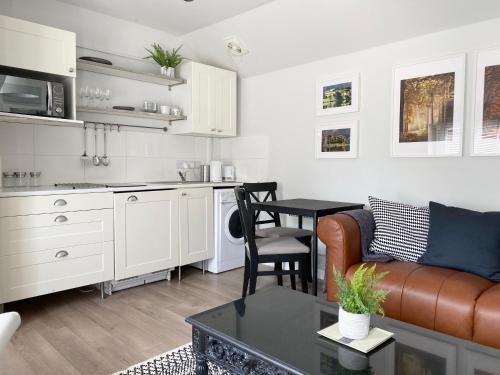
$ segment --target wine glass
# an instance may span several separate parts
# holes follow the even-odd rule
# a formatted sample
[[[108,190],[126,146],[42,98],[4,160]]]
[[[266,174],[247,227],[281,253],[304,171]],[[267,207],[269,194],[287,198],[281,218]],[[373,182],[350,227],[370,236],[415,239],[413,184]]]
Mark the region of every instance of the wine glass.
[[[110,108],[111,91],[109,88],[106,88],[104,94],[107,104],[106,103],[106,108]]]
[[[96,90],[93,88],[89,88],[89,102],[91,107],[94,107],[94,99],[96,94]]]
[[[89,92],[89,88],[88,86],[80,87],[80,105],[83,106],[88,105]]]
[[[95,99],[97,100],[96,107],[100,106],[99,105],[99,101],[103,100],[102,99],[102,89],[101,89],[97,87],[95,89]]]

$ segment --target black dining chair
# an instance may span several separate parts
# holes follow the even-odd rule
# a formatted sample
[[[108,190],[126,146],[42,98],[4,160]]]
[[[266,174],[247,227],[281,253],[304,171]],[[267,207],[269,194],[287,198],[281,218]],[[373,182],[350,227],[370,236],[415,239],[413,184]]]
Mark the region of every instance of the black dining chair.
[[[254,220],[254,226],[270,224],[274,224],[274,226],[265,228],[256,228],[255,233],[256,237],[267,238],[293,237],[298,239],[306,245],[310,247],[312,234],[312,231],[300,228],[286,227],[282,227],[279,213],[255,211]],[[263,182],[261,183],[244,183],[242,186],[245,193],[245,198],[248,203],[255,202],[260,202],[275,201],[277,198],[277,182]],[[309,253],[308,258],[308,264],[307,271],[308,279],[310,282],[312,278],[311,269],[311,259]],[[292,273],[290,276],[292,288],[295,288],[295,277]],[[278,285],[283,285],[283,280],[282,276],[278,276]],[[282,263],[277,263],[274,268],[278,270],[282,269]],[[296,264],[292,263],[288,267],[293,269]],[[267,217],[262,218],[263,214],[267,214]]]
[[[245,242],[245,266],[242,297],[246,297],[247,291],[250,295],[255,293],[257,278],[259,276],[273,276],[294,275],[300,275],[302,290],[304,293],[308,293],[307,276],[307,258],[310,251],[309,247],[292,237],[264,238],[256,238],[255,234],[254,217],[254,211],[250,202],[250,205],[245,196],[245,190],[241,187],[235,187],[235,191]],[[294,265],[297,261],[299,266],[297,271],[293,266],[289,270],[277,269],[266,271],[258,271],[258,265],[264,263],[282,264],[284,261]]]

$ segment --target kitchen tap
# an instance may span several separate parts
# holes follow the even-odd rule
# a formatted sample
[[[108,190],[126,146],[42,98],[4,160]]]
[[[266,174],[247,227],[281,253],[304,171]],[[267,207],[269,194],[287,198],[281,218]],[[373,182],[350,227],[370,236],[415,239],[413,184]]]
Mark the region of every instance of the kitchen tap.
[[[178,171],[178,173],[180,177],[182,182],[186,182],[186,172],[182,173],[184,172]]]

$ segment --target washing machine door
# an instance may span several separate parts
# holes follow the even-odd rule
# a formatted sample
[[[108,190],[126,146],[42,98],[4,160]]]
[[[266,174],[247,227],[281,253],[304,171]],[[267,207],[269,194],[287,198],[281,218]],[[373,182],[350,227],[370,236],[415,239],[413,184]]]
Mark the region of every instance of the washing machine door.
[[[239,245],[244,243],[243,230],[241,222],[238,207],[235,203],[228,211],[225,218],[224,223],[224,232],[227,239],[232,243]]]

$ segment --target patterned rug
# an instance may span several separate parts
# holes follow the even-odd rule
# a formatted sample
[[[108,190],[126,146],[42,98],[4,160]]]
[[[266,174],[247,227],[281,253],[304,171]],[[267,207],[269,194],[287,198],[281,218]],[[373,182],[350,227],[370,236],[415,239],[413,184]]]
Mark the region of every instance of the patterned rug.
[[[133,366],[123,371],[113,374],[114,375],[182,375],[188,375],[195,374],[196,359],[192,349],[192,343],[177,348],[141,363]],[[229,373],[223,370],[209,362],[209,375],[228,375]]]

